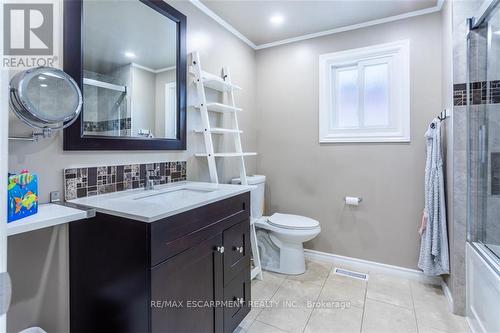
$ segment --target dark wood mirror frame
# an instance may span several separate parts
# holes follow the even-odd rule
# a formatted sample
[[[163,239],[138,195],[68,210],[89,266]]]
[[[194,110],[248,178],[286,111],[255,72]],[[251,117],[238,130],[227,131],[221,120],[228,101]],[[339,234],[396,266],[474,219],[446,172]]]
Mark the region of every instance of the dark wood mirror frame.
[[[64,150],[186,150],[186,81],[187,77],[186,50],[186,16],[161,0],[137,0],[177,23],[177,62],[176,66],[177,84],[177,139],[155,138],[90,136],[83,134],[83,113],[85,109],[85,102],[82,112],[77,120],[70,126],[64,130]],[[82,39],[82,28],[83,0],[65,0],[64,5],[64,71],[70,75],[82,89],[83,72],[82,63],[83,58]],[[150,33],[158,33],[156,30]]]

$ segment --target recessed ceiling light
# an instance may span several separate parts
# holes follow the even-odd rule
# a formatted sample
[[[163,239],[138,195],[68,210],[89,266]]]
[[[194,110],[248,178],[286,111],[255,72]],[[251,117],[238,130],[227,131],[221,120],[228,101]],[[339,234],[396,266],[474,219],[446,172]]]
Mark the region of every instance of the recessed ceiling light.
[[[46,80],[46,77],[42,76],[38,76],[38,79],[41,80]]]
[[[271,15],[270,22],[275,25],[279,25],[283,23],[284,22],[284,18],[283,16],[279,14],[276,14],[272,16]]]
[[[137,57],[136,56],[133,52],[130,52],[128,51],[124,53],[126,57],[133,58]]]
[[[40,84],[40,87],[47,87],[47,84]]]

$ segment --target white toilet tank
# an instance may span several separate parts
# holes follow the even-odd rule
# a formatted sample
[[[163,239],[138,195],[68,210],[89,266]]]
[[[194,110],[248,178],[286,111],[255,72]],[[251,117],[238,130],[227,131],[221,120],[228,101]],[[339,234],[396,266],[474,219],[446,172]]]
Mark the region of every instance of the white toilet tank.
[[[253,185],[258,187],[252,190],[251,191],[251,212],[252,218],[258,218],[262,217],[264,210],[264,203],[265,181],[266,177],[263,175],[254,175],[250,176],[247,176],[248,185]],[[231,181],[232,184],[241,184],[240,178],[236,178]]]

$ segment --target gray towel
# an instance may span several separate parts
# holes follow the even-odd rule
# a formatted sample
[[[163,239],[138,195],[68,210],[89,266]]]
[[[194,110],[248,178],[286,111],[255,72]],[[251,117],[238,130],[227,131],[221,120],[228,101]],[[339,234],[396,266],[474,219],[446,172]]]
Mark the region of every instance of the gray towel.
[[[421,237],[421,245],[418,266],[426,275],[440,275],[449,273],[449,258],[446,219],[446,210],[444,193],[443,164],[441,153],[441,121],[435,117],[425,134],[427,145],[427,155],[425,171],[425,203],[424,214],[427,218],[427,222]]]

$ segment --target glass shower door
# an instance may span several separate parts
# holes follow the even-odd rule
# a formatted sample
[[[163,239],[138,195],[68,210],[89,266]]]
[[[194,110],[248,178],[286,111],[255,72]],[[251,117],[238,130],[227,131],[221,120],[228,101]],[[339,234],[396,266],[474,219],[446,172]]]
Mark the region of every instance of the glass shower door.
[[[500,7],[498,7],[493,13],[488,22],[487,71],[487,79],[489,83],[489,102],[486,106],[488,117],[488,141],[487,152],[490,157],[490,160],[488,173],[490,186],[486,201],[486,209],[485,224],[483,232],[483,244],[500,259],[500,58]]]
[[[466,269],[466,310],[467,320],[473,332],[500,332],[500,322],[497,317],[500,306],[500,83],[500,65],[499,61],[500,47],[500,0],[484,0],[484,4],[472,19],[473,24],[467,36],[467,60],[468,65],[467,92],[468,168],[467,185],[468,193],[467,222],[468,232],[465,263]]]
[[[469,241],[477,244],[485,249],[488,254],[494,261],[499,262],[500,258],[500,58],[500,8],[498,5],[482,24],[471,32],[468,39],[469,47],[469,81],[468,89],[469,173],[468,183],[469,220]]]

